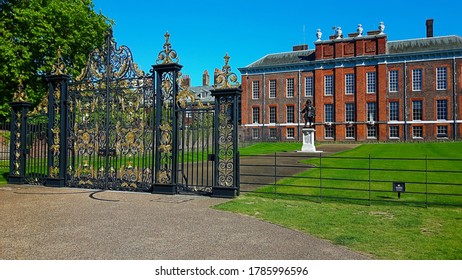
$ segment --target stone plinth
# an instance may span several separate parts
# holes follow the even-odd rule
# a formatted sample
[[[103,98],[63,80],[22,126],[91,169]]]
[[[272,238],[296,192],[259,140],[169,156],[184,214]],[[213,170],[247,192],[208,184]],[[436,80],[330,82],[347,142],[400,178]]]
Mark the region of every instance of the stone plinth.
[[[319,153],[323,151],[317,151],[315,145],[315,130],[314,128],[310,128],[304,127],[303,129],[302,127],[303,139],[303,143],[302,147],[301,152],[304,152]]]

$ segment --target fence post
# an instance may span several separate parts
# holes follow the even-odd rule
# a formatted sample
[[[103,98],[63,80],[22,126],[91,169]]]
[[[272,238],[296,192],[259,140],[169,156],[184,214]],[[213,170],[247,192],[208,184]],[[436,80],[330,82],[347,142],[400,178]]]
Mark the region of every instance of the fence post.
[[[426,154],[425,159],[425,180],[426,184],[425,182],[426,188],[426,202],[425,204],[427,209],[428,207],[428,157]]]
[[[319,170],[320,176],[320,202],[322,203],[323,196],[322,191],[322,153],[319,153],[320,160],[319,162],[319,166],[320,172]]]
[[[52,74],[46,77],[49,85],[48,100],[48,172],[48,176],[45,180],[45,185],[55,187],[64,187],[66,184],[66,171],[68,151],[67,143],[68,143],[67,139],[69,135],[67,99],[68,97],[68,84],[70,76],[66,74],[65,65],[62,59],[61,50],[58,48],[58,54],[57,61],[53,66]]]
[[[20,78],[17,92],[14,95],[14,101],[9,103],[12,108],[12,113],[10,131],[10,170],[8,179],[8,183],[13,184],[24,184],[25,180],[26,147],[26,117],[31,103],[25,101],[26,99],[26,94],[22,83],[22,79]]]
[[[277,182],[277,154],[275,151],[274,156],[274,192],[276,195],[277,191],[277,184],[276,186]]]
[[[369,180],[368,186],[369,202],[369,206],[371,206],[371,156],[369,153],[369,172],[368,170],[369,174],[368,173]]]

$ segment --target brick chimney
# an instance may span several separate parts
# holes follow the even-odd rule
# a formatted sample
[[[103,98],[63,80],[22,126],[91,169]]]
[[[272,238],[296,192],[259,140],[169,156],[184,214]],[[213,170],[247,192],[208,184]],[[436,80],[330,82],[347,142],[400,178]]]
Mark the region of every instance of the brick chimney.
[[[432,19],[427,19],[426,22],[426,33],[427,38],[430,38],[434,36],[433,33],[433,24],[434,20]]]
[[[191,79],[189,75],[184,75],[182,80],[182,84],[180,84],[184,87],[185,87],[189,88],[191,84]]]
[[[306,44],[302,44],[304,45],[299,45],[293,46],[293,51],[297,51],[308,50],[308,45]]]
[[[202,76],[202,85],[205,86],[209,86],[210,84],[210,77],[208,73],[208,70],[205,70]]]

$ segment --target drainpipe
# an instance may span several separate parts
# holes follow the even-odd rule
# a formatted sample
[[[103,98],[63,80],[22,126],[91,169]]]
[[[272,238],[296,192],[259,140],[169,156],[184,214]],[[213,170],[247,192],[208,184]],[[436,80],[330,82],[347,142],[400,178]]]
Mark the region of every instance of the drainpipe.
[[[262,142],[265,138],[265,131],[266,113],[266,73],[263,73],[263,77],[262,94],[262,101],[263,99],[262,106],[262,117],[261,121],[262,125],[261,130],[262,131],[261,136],[261,138]]]
[[[298,99],[297,106],[295,106],[294,111],[294,118],[297,120],[298,126],[297,140],[300,141],[300,112],[299,114],[300,110],[301,94],[301,70],[298,70]],[[295,117],[296,115],[296,119]]]
[[[453,70],[452,68],[453,76],[453,140],[456,140],[457,138],[457,95],[456,88],[457,84],[456,79],[456,61],[454,56],[453,59]]]
[[[404,73],[403,77],[404,81],[403,83],[404,91],[404,107],[403,105],[404,110],[403,114],[404,118],[404,127],[403,131],[404,135],[404,141],[406,141],[408,140],[408,136],[407,117],[407,64],[405,60],[404,63]]]

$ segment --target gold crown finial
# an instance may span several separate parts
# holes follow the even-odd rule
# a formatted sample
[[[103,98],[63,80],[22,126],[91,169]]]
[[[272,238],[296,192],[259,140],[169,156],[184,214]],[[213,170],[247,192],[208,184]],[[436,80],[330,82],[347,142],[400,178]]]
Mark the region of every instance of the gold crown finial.
[[[16,92],[15,92],[13,97],[13,101],[18,102],[22,102],[26,101],[27,97],[26,98],[26,93],[24,89],[22,77],[21,75],[18,79],[18,87]]]
[[[170,43],[169,42],[170,35],[168,31],[167,31],[164,36],[166,40],[166,44]]]
[[[66,73],[66,66],[62,58],[62,51],[61,46],[59,46],[57,52],[57,60],[55,64],[53,64],[51,74],[54,75],[65,75]]]
[[[170,35],[167,30],[164,36],[166,41],[165,42],[163,47],[163,51],[159,52],[158,57],[156,61],[157,64],[165,64],[178,63],[179,59],[176,51],[171,48],[171,43],[169,42],[170,36]]]
[[[235,73],[231,72],[231,67],[228,65],[230,57],[227,52],[224,58],[225,64],[222,69],[217,76],[216,82],[214,86],[215,89],[219,89],[236,88],[240,85],[238,81],[237,75]]]
[[[228,66],[228,64],[230,57],[228,54],[228,51],[224,57],[225,62],[225,66]]]

